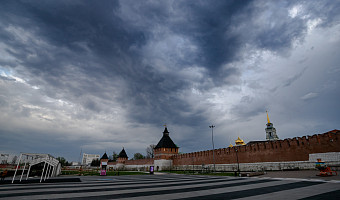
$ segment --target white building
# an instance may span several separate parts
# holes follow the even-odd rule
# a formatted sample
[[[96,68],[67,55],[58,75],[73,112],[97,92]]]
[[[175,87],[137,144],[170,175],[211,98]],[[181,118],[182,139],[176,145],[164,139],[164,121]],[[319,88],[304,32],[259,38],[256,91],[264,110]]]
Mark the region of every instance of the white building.
[[[82,165],[90,165],[93,160],[98,159],[98,160],[100,159],[100,155],[93,154],[89,154],[83,153],[82,161]]]
[[[10,154],[5,154],[1,153],[0,156],[0,164],[7,164],[8,163],[9,155]]]

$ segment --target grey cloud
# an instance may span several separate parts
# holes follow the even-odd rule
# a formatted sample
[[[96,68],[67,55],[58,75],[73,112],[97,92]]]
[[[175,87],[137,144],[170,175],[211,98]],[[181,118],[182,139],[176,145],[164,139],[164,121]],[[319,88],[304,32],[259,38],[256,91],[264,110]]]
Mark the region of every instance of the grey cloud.
[[[2,101],[0,109],[7,111],[15,111],[16,116],[23,115],[28,117],[38,113],[47,113],[70,117],[71,121],[92,122],[100,128],[99,122],[103,118],[115,119],[115,115],[119,115],[122,124],[144,124],[156,127],[164,123],[172,124],[179,127],[196,127],[187,131],[176,141],[189,150],[194,148],[199,142],[189,140],[193,137],[206,139],[207,126],[212,120],[209,111],[217,103],[209,99],[212,91],[221,91],[233,85],[239,94],[243,93],[241,78],[244,68],[233,64],[247,60],[252,51],[269,51],[275,55],[288,58],[295,41],[303,42],[308,31],[307,22],[321,17],[322,22],[319,26],[331,26],[337,23],[339,3],[328,1],[319,2],[301,1],[226,1],[168,1],[164,2],[154,1],[143,2],[133,1],[101,1],[100,3],[92,1],[5,1],[0,8],[0,45],[4,46],[4,52],[15,59],[0,59],[0,65],[10,67],[22,78],[26,78],[26,85],[10,85],[8,78],[2,76],[0,81],[5,82],[2,89],[8,98],[1,96]],[[225,115],[237,113],[240,119],[249,120],[263,112],[269,101],[264,93],[255,92],[265,90],[260,80],[247,80],[248,86],[255,91],[254,95],[247,94],[229,110],[215,118],[221,118]],[[304,75],[305,70],[274,87],[273,92],[286,89]],[[305,18],[298,16],[294,18],[290,17],[288,11],[297,4],[303,5]],[[126,137],[118,138],[123,133],[117,133],[120,127],[105,127],[97,132],[109,132],[115,136],[116,141],[126,141]],[[39,105],[40,109],[23,107],[22,103]],[[65,125],[62,119],[54,119],[55,125]],[[58,100],[65,102],[65,106],[58,105]],[[32,133],[32,137],[40,137],[39,133]],[[28,90],[36,85],[38,90]],[[199,95],[191,94],[194,89]],[[227,89],[225,97],[230,98]],[[49,103],[46,99],[53,99]],[[74,127],[75,132],[80,131]],[[306,104],[305,110],[309,108]]]
[[[300,99],[305,100],[307,100],[315,98],[318,96],[318,93],[310,92],[312,93],[305,94],[304,96],[300,97]]]
[[[0,75],[0,79],[2,79],[4,81],[17,81],[13,78],[2,76]]]
[[[304,73],[306,71],[307,67],[305,67],[302,71],[292,77],[288,78],[285,82],[283,86],[283,87],[287,87],[289,86],[300,78],[301,78],[301,77]]]
[[[122,76],[127,88],[118,88],[120,97],[101,97],[112,101],[131,102],[127,107],[130,111],[130,117],[141,122],[148,120],[158,123],[160,118],[176,120],[176,123],[186,123],[186,116],[172,118],[175,113],[185,113],[192,112],[190,104],[178,98],[178,92],[191,86],[191,82],[172,76],[160,74],[152,69],[159,67],[154,63],[142,64],[139,49],[156,37],[155,27],[163,28],[166,35],[176,34],[187,38],[194,46],[198,47],[198,51],[188,55],[185,59],[181,59],[178,54],[173,54],[173,59],[167,60],[167,53],[160,58],[165,60],[166,67],[198,64],[208,69],[208,74],[216,85],[227,84],[235,84],[235,77],[240,75],[239,69],[231,67],[227,68],[221,66],[239,59],[238,54],[243,45],[244,41],[257,41],[256,46],[260,48],[278,49],[290,46],[292,40],[303,33],[304,27],[301,20],[290,20],[288,16],[281,17],[286,14],[286,9],[279,9],[279,5],[272,3],[267,6],[256,6],[261,3],[238,1],[225,3],[217,1],[213,3],[184,1],[162,4],[155,2],[152,6],[136,2],[130,6],[128,2],[105,2],[101,5],[88,2],[75,4],[64,1],[58,3],[52,2],[37,4],[30,2],[16,5],[21,12],[21,17],[29,17],[36,29],[24,27],[46,40],[51,46],[44,49],[39,48],[33,49],[25,44],[18,44],[27,51],[9,52],[17,57],[21,57],[24,65],[29,66],[30,76],[39,76],[43,78],[42,83],[48,83],[47,89],[51,97],[61,94],[76,101],[83,101],[85,94],[102,95],[105,87],[99,79],[115,79]],[[248,23],[237,23],[244,18],[240,13],[247,12],[252,24],[267,9],[278,9],[267,20],[278,20],[273,28],[257,27]],[[73,71],[67,69],[71,64],[87,74],[91,74],[90,83],[80,77],[72,77]],[[85,101],[84,107],[93,110],[100,110],[100,106],[92,101]],[[40,59],[27,59],[27,52],[36,53]],[[130,9],[129,18],[120,12],[124,6]],[[196,121],[205,120],[199,113],[192,113]],[[249,31],[243,28],[252,29],[251,37],[247,39]],[[245,27],[235,31],[235,25]],[[52,56],[49,51],[54,51]],[[12,45],[16,45],[14,40]]]

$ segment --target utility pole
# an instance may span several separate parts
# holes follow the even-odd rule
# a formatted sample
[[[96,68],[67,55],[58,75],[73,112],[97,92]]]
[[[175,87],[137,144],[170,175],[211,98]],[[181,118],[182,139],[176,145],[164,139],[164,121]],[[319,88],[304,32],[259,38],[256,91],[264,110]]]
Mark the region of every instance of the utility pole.
[[[214,168],[214,172],[216,172],[215,164],[215,160],[214,151],[215,151],[214,146],[213,134],[213,130],[215,126],[213,125],[212,125],[208,127],[212,129],[212,138],[213,152],[213,156]]]

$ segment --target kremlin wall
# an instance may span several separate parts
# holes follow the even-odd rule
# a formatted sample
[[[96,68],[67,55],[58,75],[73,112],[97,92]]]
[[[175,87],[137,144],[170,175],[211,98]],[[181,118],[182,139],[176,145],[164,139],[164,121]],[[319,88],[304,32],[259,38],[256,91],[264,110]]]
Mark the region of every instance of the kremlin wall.
[[[240,163],[272,162],[301,161],[309,160],[309,154],[314,153],[340,152],[340,131],[334,130],[327,133],[318,135],[309,136],[305,136],[301,138],[296,138],[274,141],[266,141],[245,145],[220,149],[215,150],[215,164],[228,164],[236,162],[236,150],[238,150],[238,158]],[[213,159],[212,150],[210,151],[205,151],[183,154],[173,156],[174,165],[185,165],[190,164],[194,161],[196,163],[213,163]]]
[[[179,154],[179,149],[170,138],[167,127],[164,128],[163,136],[154,149],[155,158],[135,160],[128,160],[124,148],[120,154],[117,162],[107,162],[106,152],[101,160],[101,167],[104,160],[107,170],[125,170],[148,171],[150,166],[154,166],[155,171],[168,170],[213,170],[215,164],[216,171],[254,171],[277,170],[306,169],[315,169],[315,165],[316,159],[320,158],[328,164],[340,166],[340,130],[333,130],[326,133],[280,140],[276,134],[276,130],[270,122],[268,117],[266,132],[266,141],[252,141],[245,144],[239,137],[236,141],[236,146],[231,145],[227,148],[218,149],[212,150],[202,151],[189,153]]]
[[[340,130],[334,130],[326,133],[274,141],[268,141],[250,142],[246,145],[229,147],[220,149],[215,149],[215,166],[217,171],[237,171],[237,158],[238,156],[239,166],[241,171],[283,170],[296,169],[315,169],[316,158],[320,158],[330,164],[340,165]],[[135,160],[126,160],[117,165],[120,162],[108,162],[108,170],[132,170],[147,171],[150,166],[155,166],[155,170],[170,170],[200,170],[213,168],[213,149],[207,151],[203,151],[181,154],[176,153],[170,155],[166,158],[162,157],[159,158],[160,155],[155,153],[156,157],[154,158]],[[171,149],[163,148],[164,155],[171,153]]]

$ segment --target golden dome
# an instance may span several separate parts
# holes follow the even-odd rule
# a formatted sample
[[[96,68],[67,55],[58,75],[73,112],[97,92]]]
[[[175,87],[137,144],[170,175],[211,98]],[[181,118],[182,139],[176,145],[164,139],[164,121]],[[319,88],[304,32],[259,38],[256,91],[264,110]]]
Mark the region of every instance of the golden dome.
[[[227,147],[233,147],[233,145],[231,144]]]
[[[238,145],[245,145],[244,141],[238,137],[238,138],[239,139],[235,140],[235,144]]]

